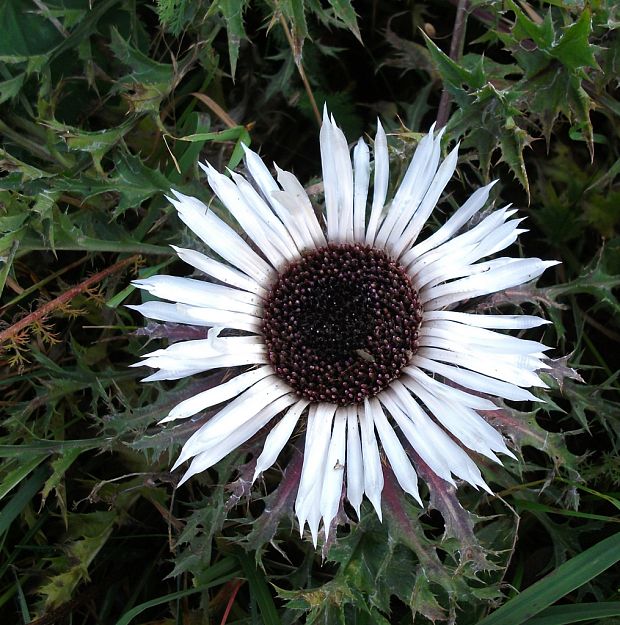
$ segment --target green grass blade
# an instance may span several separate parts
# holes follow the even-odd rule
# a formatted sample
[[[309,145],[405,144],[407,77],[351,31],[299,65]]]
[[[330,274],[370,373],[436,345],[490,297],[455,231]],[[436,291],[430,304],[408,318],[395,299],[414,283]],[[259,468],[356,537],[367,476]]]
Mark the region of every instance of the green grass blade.
[[[0,512],[0,535],[4,534],[15,519],[41,488],[47,478],[49,471],[47,467],[43,466],[37,468],[29,478],[22,485],[19,489]]]
[[[520,509],[544,512],[554,514],[592,520],[599,520],[608,523],[620,523],[620,518],[616,517],[597,514],[588,513],[575,510],[557,508],[536,502],[519,499],[514,501]]]
[[[17,592],[17,600],[19,608],[21,615],[22,622],[26,624],[31,622],[30,612],[22,586],[21,581],[15,570],[14,572],[16,592]]]
[[[29,443],[24,443],[17,445],[0,445],[0,458],[4,457],[11,458],[19,458],[29,453],[41,454],[45,456],[54,453],[62,453],[69,449],[79,449],[86,451],[107,445],[114,440],[110,437],[97,437],[99,438],[68,440],[34,440]]]
[[[0,484],[0,500],[4,499],[7,494],[20,483],[44,460],[46,456],[38,455],[26,461],[22,460],[23,464],[18,465],[15,469],[11,470],[5,477]]]
[[[16,252],[19,246],[19,241],[15,240],[12,244],[7,256],[0,260],[2,264],[0,270],[0,295],[2,295],[7,278],[13,263]]]
[[[207,587],[197,587],[168,594],[138,605],[127,612],[117,621],[116,625],[127,625],[137,616],[144,611],[152,607],[166,603],[203,591]]]
[[[573,590],[579,587],[610,567],[620,560],[620,533],[616,533],[583,552],[562,565],[538,582],[534,584],[512,599],[493,613],[479,621],[478,625],[521,625],[534,616]]]
[[[258,605],[263,625],[281,625],[277,610],[264,575],[257,568],[253,560],[245,554],[239,554],[238,558],[248,583],[251,595],[256,601]]]
[[[601,602],[597,603],[587,603],[572,605],[553,606],[545,610],[535,617],[525,622],[524,625],[571,625],[579,622],[605,618],[609,617],[620,616],[620,602]]]
[[[205,590],[211,587],[223,584],[228,581],[238,573],[235,559],[231,558],[225,558],[210,568],[213,578],[207,583],[201,586],[168,594],[143,603],[136,606],[124,614],[116,623],[116,625],[127,625],[137,616],[149,608],[182,598]]]

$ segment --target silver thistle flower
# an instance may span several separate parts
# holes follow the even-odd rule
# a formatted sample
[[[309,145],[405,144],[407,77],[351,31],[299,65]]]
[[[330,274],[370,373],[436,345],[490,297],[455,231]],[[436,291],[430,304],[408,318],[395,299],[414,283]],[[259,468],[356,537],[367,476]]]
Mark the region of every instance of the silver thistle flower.
[[[163,421],[189,418],[217,405],[222,407],[187,440],[173,469],[192,459],[180,483],[207,469],[269,424],[262,452],[256,460],[254,480],[274,463],[300,421],[305,421],[305,452],[295,507],[301,532],[307,522],[315,545],[321,518],[326,536],[339,509],[342,491],[358,513],[365,494],[381,519],[382,462],[388,462],[401,488],[421,503],[417,475],[407,450],[411,449],[439,477],[454,486],[456,477],[490,492],[469,450],[500,463],[497,453],[513,456],[500,433],[485,420],[483,412],[497,409],[490,397],[512,400],[537,400],[527,388],[545,386],[536,372],[544,367],[544,344],[511,336],[497,330],[534,328],[547,322],[535,316],[474,314],[455,310],[461,302],[529,282],[555,263],[534,258],[489,258],[514,243],[522,231],[509,206],[492,212],[469,230],[462,228],[484,207],[493,183],[479,189],[432,235],[419,241],[419,236],[456,167],[458,146],[440,163],[441,132],[424,136],[394,197],[387,203],[389,164],[386,136],[380,124],[374,142],[373,197],[368,201],[371,166],[369,149],[361,138],[351,156],[343,133],[326,113],[320,135],[325,203],[324,213],[318,216],[297,177],[276,167],[277,183],[256,152],[245,150],[249,179],[231,171],[231,179],[207,164],[204,168],[211,188],[248,237],[249,243],[198,199],[175,192],[171,200],[180,217],[214,254],[174,247],[181,259],[208,277],[209,281],[159,275],[133,283],[168,302],[151,301],[132,308],[155,320],[210,327],[207,339],[181,341],[146,355],[140,364],[159,370],[145,380],[178,379],[219,368],[236,368],[237,376],[179,403]]]

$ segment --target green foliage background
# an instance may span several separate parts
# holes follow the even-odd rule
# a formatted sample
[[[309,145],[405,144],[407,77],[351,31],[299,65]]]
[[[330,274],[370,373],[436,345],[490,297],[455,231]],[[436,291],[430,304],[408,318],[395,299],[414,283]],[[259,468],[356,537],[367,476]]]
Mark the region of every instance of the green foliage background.
[[[3,623],[351,624],[424,623],[559,625],[563,623],[620,623],[619,578],[612,567],[620,557],[619,365],[620,205],[620,9],[614,0],[422,2],[399,0],[1,0],[0,5],[0,243],[2,425],[0,432],[0,615]],[[498,421],[520,450],[521,462],[482,467],[496,494],[493,498],[462,486],[458,492],[431,492],[431,508],[424,512],[395,493],[385,493],[387,516],[382,525],[366,507],[358,525],[341,527],[338,541],[318,552],[298,536],[289,513],[298,454],[296,449],[250,495],[243,464],[254,448],[243,448],[176,493],[167,467],[194,424],[165,429],[155,425],[179,399],[201,390],[209,379],[170,384],[139,384],[142,372],[127,368],[144,349],[143,320],[122,306],[140,299],[128,284],[131,276],[187,272],[168,247],[192,240],[163,196],[170,187],[210,200],[196,162],[207,159],[219,169],[239,166],[244,142],[312,186],[320,172],[317,124],[312,107],[326,101],[350,141],[373,130],[378,115],[388,131],[395,186],[418,138],[439,115],[451,110],[445,144],[462,141],[459,173],[444,202],[444,214],[473,188],[496,177],[495,201],[516,204],[528,218],[529,233],[520,239],[524,255],[560,259],[563,264],[546,275],[541,285],[499,294],[492,305],[542,311],[554,321],[544,340],[557,348],[548,404],[499,410]],[[465,10],[465,28],[455,27],[457,12]]]

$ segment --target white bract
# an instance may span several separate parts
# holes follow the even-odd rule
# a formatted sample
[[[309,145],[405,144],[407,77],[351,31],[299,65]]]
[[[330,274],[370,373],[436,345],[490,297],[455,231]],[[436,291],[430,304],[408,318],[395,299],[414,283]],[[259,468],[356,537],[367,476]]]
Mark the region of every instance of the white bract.
[[[303,465],[295,507],[302,533],[306,522],[316,545],[321,519],[326,537],[340,507],[343,492],[358,514],[364,494],[381,517],[381,495],[384,483],[383,463],[388,463],[401,488],[421,503],[414,460],[419,457],[438,477],[453,485],[457,478],[490,492],[468,449],[499,463],[497,453],[513,456],[501,436],[484,418],[484,412],[497,407],[490,399],[537,400],[527,388],[545,386],[536,372],[544,368],[544,344],[504,334],[504,330],[533,328],[548,322],[534,316],[475,314],[454,310],[466,301],[534,280],[556,262],[530,258],[490,257],[512,244],[522,232],[508,207],[492,212],[470,229],[463,228],[484,206],[494,182],[478,190],[435,232],[426,238],[419,236],[456,167],[458,146],[441,162],[440,154],[441,132],[424,136],[394,197],[388,202],[389,164],[386,136],[379,123],[371,161],[369,148],[361,138],[351,154],[345,136],[332,119],[325,115],[320,135],[325,201],[324,212],[318,216],[297,177],[276,167],[276,180],[257,154],[246,148],[247,179],[233,172],[230,178],[205,165],[208,183],[238,225],[228,225],[200,200],[176,192],[169,198],[183,220],[217,257],[188,249],[174,248],[180,257],[209,280],[161,276],[137,280],[134,284],[166,302],[152,301],[131,308],[155,320],[210,327],[208,338],[176,343],[145,355],[142,364],[159,370],[146,380],[173,380],[223,367],[233,371],[221,384],[180,402],[163,421],[190,418],[209,408],[215,413],[187,440],[174,468],[192,459],[180,483],[207,469],[268,425],[262,451],[257,459],[254,479],[274,464],[283,448],[303,421],[305,436]],[[342,405],[305,399],[274,371],[261,331],[263,304],[282,271],[310,251],[341,244],[359,244],[382,250],[404,270],[417,294],[422,313],[417,346],[408,363],[386,388],[356,404]]]

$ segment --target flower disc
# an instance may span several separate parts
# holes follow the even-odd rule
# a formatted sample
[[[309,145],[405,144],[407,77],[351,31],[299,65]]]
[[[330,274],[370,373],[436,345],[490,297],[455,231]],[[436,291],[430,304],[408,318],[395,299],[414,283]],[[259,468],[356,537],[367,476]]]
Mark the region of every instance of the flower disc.
[[[270,361],[276,373],[300,395],[314,402],[328,402],[343,405],[363,402],[365,398],[376,395],[399,375],[416,351],[421,312],[416,291],[404,270],[383,251],[358,244],[328,246],[305,253],[281,273],[264,304],[262,331]]]

